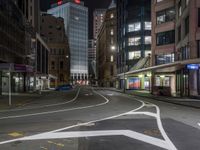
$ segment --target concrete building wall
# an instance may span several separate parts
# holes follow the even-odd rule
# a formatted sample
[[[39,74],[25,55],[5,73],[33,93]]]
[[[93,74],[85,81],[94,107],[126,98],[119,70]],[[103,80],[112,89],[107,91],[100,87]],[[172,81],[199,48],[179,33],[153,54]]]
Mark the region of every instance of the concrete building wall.
[[[67,38],[65,34],[64,22],[63,18],[57,18],[51,15],[47,14],[43,14],[41,17],[41,34],[42,38],[46,41],[49,48],[50,49],[48,66],[49,68],[49,74],[53,76],[57,79],[58,84],[70,83],[70,53],[69,46]]]
[[[99,86],[111,87],[115,87],[116,85],[117,65],[117,42],[117,38],[116,13],[116,8],[112,8],[107,10],[105,16],[104,21],[101,28],[97,38],[97,63]]]
[[[107,9],[96,9],[93,13],[93,38],[96,40],[102,24],[103,22],[106,10]]]
[[[71,58],[70,62],[71,66],[70,67],[71,77],[74,82],[79,81],[86,81],[88,78],[88,8],[83,5],[84,4],[79,4],[71,2],[67,2],[55,7],[48,10],[48,13],[52,14],[57,17],[61,17],[65,19],[64,20],[66,35],[68,36],[70,49]]]

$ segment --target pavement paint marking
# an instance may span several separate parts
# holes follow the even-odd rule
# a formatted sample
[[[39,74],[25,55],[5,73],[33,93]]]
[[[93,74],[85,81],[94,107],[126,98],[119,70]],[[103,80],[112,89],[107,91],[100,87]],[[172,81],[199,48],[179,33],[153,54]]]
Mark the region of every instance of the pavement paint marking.
[[[155,107],[156,109],[156,113],[146,112],[131,112],[126,114],[131,115],[136,115],[140,114],[149,116],[154,117],[156,118],[157,124],[158,127],[160,132],[161,132],[161,134],[167,143],[168,143],[170,150],[177,150],[177,149],[170,139],[169,138],[166,133],[163,127],[160,114],[160,109],[157,105],[153,104],[145,104],[146,107]]]
[[[197,123],[198,126],[200,126],[200,123]]]
[[[49,149],[45,147],[40,147],[40,149],[47,150]]]
[[[59,147],[64,147],[64,144],[60,143],[58,143],[51,141],[47,141],[47,143],[55,145]]]
[[[0,113],[7,112],[12,112],[26,110],[30,110],[42,108],[50,107],[63,105],[68,104],[75,101],[78,97],[80,93],[81,88],[79,88],[75,96],[72,100],[66,102],[53,104],[40,106],[30,108],[16,109],[10,110],[0,111]]]
[[[24,135],[21,133],[17,132],[14,132],[7,134],[12,137],[16,137],[14,138],[18,137],[22,137]]]
[[[6,144],[18,141],[22,141],[23,139],[24,138],[28,138],[33,136],[46,134],[51,133],[59,132],[64,130],[71,129],[77,127],[84,126],[89,124],[98,122],[103,121],[104,121],[120,117],[125,115],[129,112],[127,112],[113,116],[109,116],[111,117],[104,118],[97,120],[95,120],[83,123],[79,123],[74,125],[62,128],[51,131],[38,134],[21,138],[19,138],[11,140],[4,141],[0,142],[0,145]],[[129,111],[130,112],[137,111],[141,109],[145,106],[145,103],[142,101],[138,100],[140,103],[141,101],[141,106],[133,110]],[[95,91],[94,90],[92,87],[93,92],[104,98],[105,100],[109,102],[109,99],[108,99],[103,95]]]
[[[84,107],[79,107],[67,109],[58,110],[54,111],[50,111],[37,113],[22,115],[17,116],[13,116],[1,117],[0,120],[7,119],[19,118],[26,117],[34,116],[43,115],[58,113],[70,111],[76,110],[80,110],[85,109],[97,107],[105,105],[110,102],[109,101],[107,98],[105,102],[93,105],[86,106]],[[78,97],[77,95],[76,99]]]
[[[166,149],[169,149],[168,144],[166,141],[153,137],[136,132],[129,130],[106,130],[102,131],[84,131],[66,132],[48,133],[46,134],[33,136],[31,137],[23,138],[24,141],[40,140],[53,139],[59,139],[74,138],[91,137],[108,136],[126,136],[130,138],[134,139],[150,144]],[[53,144],[57,145],[57,143],[51,142],[51,144]]]
[[[106,95],[110,96],[113,96],[115,94],[111,93]]]

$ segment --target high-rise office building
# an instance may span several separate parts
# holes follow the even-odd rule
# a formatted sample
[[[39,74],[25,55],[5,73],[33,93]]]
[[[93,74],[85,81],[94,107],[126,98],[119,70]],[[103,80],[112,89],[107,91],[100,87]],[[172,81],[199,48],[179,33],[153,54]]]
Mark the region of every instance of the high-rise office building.
[[[64,18],[65,27],[66,35],[68,36],[70,49],[71,59],[70,71],[71,73],[71,78],[73,81],[73,83],[77,82],[81,83],[82,81],[86,81],[88,78],[88,8],[84,6],[84,3],[80,1],[76,0],[67,0],[65,1],[58,1],[58,3],[52,5],[52,8],[48,10],[48,13],[52,14],[57,17],[61,17]]]
[[[117,0],[117,4],[118,28],[117,26],[118,34],[118,73],[122,73],[125,71],[129,71],[140,59],[145,57],[149,55],[150,52],[151,54],[151,0]]]

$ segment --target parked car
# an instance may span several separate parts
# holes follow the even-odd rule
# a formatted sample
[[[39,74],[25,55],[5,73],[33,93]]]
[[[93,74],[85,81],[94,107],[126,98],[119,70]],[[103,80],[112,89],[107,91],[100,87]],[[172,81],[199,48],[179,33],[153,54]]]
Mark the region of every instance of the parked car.
[[[72,85],[68,84],[63,85],[59,86],[56,88],[56,91],[65,91],[73,89]]]

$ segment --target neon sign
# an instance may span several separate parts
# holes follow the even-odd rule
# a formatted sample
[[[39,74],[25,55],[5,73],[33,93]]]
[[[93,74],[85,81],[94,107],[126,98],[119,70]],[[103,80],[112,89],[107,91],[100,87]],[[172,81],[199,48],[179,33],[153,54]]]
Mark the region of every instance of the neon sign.
[[[57,3],[58,5],[62,5],[63,1],[62,0],[58,0]]]
[[[79,0],[74,0],[75,3],[80,4],[82,2]]]

